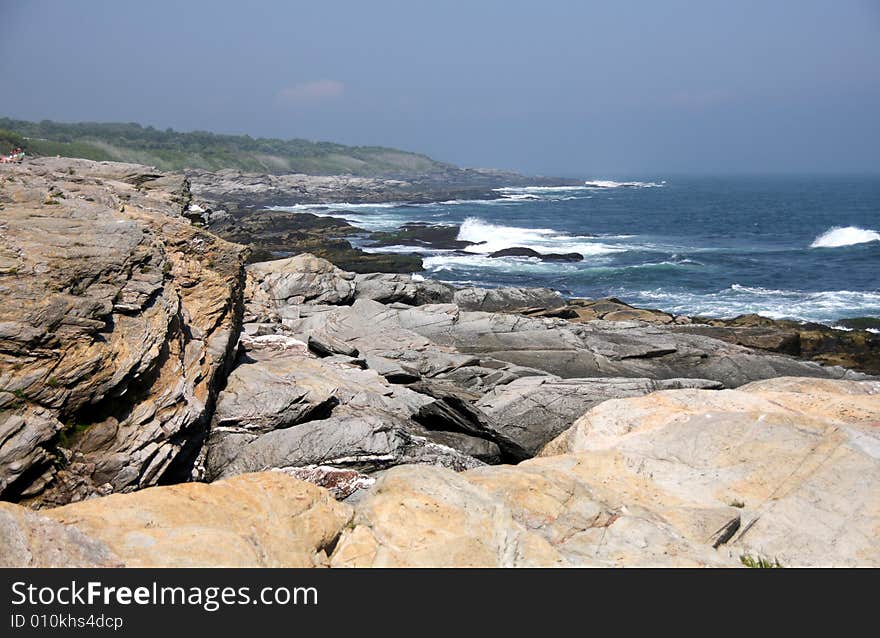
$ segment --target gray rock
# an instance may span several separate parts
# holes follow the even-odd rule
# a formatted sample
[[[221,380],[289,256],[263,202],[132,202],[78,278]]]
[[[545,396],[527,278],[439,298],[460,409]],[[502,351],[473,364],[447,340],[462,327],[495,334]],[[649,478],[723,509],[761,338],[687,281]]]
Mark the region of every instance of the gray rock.
[[[354,274],[340,270],[327,261],[308,254],[302,254],[290,258],[248,265],[248,273],[253,276],[258,286],[278,305],[305,303],[342,304],[352,301],[355,291]]]
[[[545,308],[558,308],[564,306],[566,302],[558,292],[544,288],[500,288],[494,289],[470,287],[456,290],[452,301],[462,310],[494,312],[506,312],[538,307]]]
[[[687,388],[718,389],[722,385],[714,381],[698,379],[679,379],[659,380],[628,378],[563,379],[551,376],[519,378],[490,392],[477,401],[476,406],[492,419],[503,434],[520,445],[531,455],[535,455],[548,442],[569,428],[582,415],[592,407],[605,400],[638,396],[660,390]]]
[[[411,463],[439,464],[457,471],[480,465],[479,461],[443,445],[433,443],[411,432],[405,421],[389,413],[361,410],[267,433],[237,447],[237,454],[230,460],[227,454],[219,464],[210,445],[207,460],[209,474],[218,478],[275,468],[321,465],[372,472],[396,465]]]
[[[432,303],[447,303],[453,300],[454,286],[433,280],[415,279],[411,275],[396,274],[369,273],[355,275],[356,298],[373,300],[385,304],[401,302],[411,305],[420,305]]]

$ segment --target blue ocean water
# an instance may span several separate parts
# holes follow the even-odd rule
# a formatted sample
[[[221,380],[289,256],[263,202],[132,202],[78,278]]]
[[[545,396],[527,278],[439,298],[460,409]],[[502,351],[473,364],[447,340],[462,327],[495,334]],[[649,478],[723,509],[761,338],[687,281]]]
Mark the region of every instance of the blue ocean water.
[[[628,182],[596,181],[572,188],[500,188],[496,200],[447,202],[431,204],[332,205],[326,208],[297,206],[315,213],[342,217],[367,230],[389,230],[412,221],[459,226],[459,239],[481,242],[463,252],[403,246],[379,249],[422,253],[428,277],[459,283],[485,285],[547,286],[571,296],[595,297],[614,296],[632,304],[679,313],[727,317],[753,312],[774,318],[791,318],[832,323],[839,318],[880,315],[880,176],[824,177],[687,177]],[[517,245],[543,252],[580,252],[586,259],[576,263],[546,263],[526,258],[489,258],[487,253]],[[369,241],[361,239],[360,245],[370,251]]]

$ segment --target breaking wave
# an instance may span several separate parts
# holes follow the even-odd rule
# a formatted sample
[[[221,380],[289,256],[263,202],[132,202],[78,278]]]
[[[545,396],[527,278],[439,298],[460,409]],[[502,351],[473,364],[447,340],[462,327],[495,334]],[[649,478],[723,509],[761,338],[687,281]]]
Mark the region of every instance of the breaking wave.
[[[596,241],[595,237],[570,235],[552,229],[542,228],[526,228],[493,224],[476,217],[469,217],[461,224],[457,239],[463,241],[469,241],[475,244],[466,248],[467,252],[485,254],[512,247],[527,247],[542,253],[555,252],[578,252],[585,256],[607,254],[626,251],[626,247],[609,245]]]
[[[810,246],[810,248],[832,248],[841,247],[876,241],[880,241],[880,232],[860,228],[853,226],[846,227],[834,227],[817,237]]]

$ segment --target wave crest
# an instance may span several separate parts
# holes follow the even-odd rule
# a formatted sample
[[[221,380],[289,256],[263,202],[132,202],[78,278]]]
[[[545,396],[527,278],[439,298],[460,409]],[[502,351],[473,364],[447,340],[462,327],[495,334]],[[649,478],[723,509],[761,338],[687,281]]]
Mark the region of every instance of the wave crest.
[[[875,231],[852,226],[846,227],[833,227],[816,238],[810,246],[810,248],[832,248],[841,247],[876,241],[880,241],[880,232]]]
[[[463,241],[469,241],[475,244],[466,248],[467,252],[485,254],[512,247],[527,247],[542,253],[577,252],[585,256],[605,254],[626,251],[625,247],[612,246],[595,241],[593,237],[568,235],[562,232],[544,228],[526,228],[493,224],[476,217],[469,217],[461,224],[457,239]]]

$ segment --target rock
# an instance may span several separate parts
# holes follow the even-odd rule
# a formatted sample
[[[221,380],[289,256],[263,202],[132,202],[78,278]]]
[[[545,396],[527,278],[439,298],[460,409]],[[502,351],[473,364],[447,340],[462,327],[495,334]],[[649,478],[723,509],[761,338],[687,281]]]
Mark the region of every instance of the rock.
[[[375,371],[312,356],[303,348],[279,349],[276,341],[264,336],[261,341],[245,340],[245,353],[228,377],[226,386],[219,396],[214,417],[214,428],[226,431],[230,428],[260,433],[292,426],[308,420],[327,417],[336,406],[341,404],[359,407],[376,407],[407,416],[416,413],[421,405],[432,400],[407,389],[391,385]],[[300,341],[287,337],[283,338],[305,346]]]
[[[777,560],[785,566],[880,565],[880,545],[876,541],[880,515],[877,485],[880,480],[880,438],[876,425],[880,416],[880,382],[834,381],[785,377],[753,383],[735,391],[676,390],[660,392],[638,398],[608,401],[595,407],[541,452],[552,461],[559,454],[578,454],[578,472],[632,496],[633,501],[662,513],[669,508],[715,508],[733,505],[741,510],[742,524],[725,545],[732,555]]]
[[[7,568],[36,567],[120,567],[123,563],[109,548],[106,544],[91,537],[74,527],[66,526],[52,519],[20,506],[0,502],[0,537],[4,538],[0,550],[0,567]]]
[[[756,380],[783,375],[854,378],[858,376],[841,368],[825,367],[779,355],[761,353],[713,339],[642,322],[600,321],[578,324],[556,319],[531,318],[508,314],[462,311],[457,305],[441,304],[396,308],[360,298],[353,305],[310,314],[306,317],[284,319],[295,334],[306,334],[320,329],[357,348],[361,354],[395,359],[423,376],[447,378],[459,372],[487,367],[486,363],[503,362],[566,378],[605,377],[632,377],[658,379],[693,378],[716,381],[732,388]]]
[[[422,269],[421,258],[415,255],[365,252],[355,248],[344,238],[363,232],[341,218],[294,211],[272,209],[254,210],[249,208],[221,215],[211,214],[200,214],[199,219],[205,219],[209,229],[226,240],[251,246],[250,262],[259,262],[306,253],[310,253],[329,260],[341,268],[359,272],[414,272]]]
[[[0,245],[0,260],[10,265],[0,277],[4,300],[0,310],[0,347],[4,352],[0,381],[4,437],[0,438],[0,494],[5,500],[27,500],[35,506],[58,504],[112,491],[129,491],[164,481],[185,480],[206,431],[218,385],[232,359],[240,325],[244,250],[191,225],[181,213],[189,204],[187,182],[181,175],[163,175],[136,165],[47,158],[2,167],[0,178],[7,201]],[[65,193],[54,205],[43,203],[49,185]]]
[[[419,222],[412,222],[401,225],[397,230],[390,232],[374,232],[369,236],[374,246],[378,247],[399,245],[408,246],[428,247],[439,250],[462,250],[476,243],[475,242],[459,240],[458,236],[460,227],[456,225],[438,225]]]
[[[592,566],[609,565],[731,565],[736,563],[708,547],[701,547],[676,532],[667,522],[638,507],[631,513],[622,505],[605,503],[584,478],[553,468],[543,459],[516,466],[485,467],[457,475],[441,468],[403,466],[387,471],[357,504],[353,527],[344,531],[331,558],[331,566],[434,567]]]
[[[548,308],[565,306],[565,302],[558,292],[549,289],[539,288],[507,288],[493,289],[468,287],[456,290],[453,297],[453,301],[461,310],[470,311],[499,312],[506,312],[537,307]]]
[[[351,508],[334,500],[327,491],[278,471],[237,477],[211,484],[193,483],[147,489],[134,494],[116,495],[86,501],[46,511],[46,516],[104,545],[128,567],[312,567],[326,564],[326,553],[351,518]]]
[[[452,302],[455,288],[451,285],[436,281],[428,280],[417,281],[410,275],[373,273],[369,274],[360,274],[355,276],[356,294],[357,299],[370,299],[384,304],[399,303],[405,303],[409,305],[420,305],[434,303],[447,303]]]
[[[543,566],[564,564],[562,558],[542,537],[530,532],[514,520],[510,510],[459,475],[439,468],[425,467],[397,467],[385,473],[370,492],[359,502],[353,527],[344,532],[332,556],[332,567],[416,567]]]
[[[326,489],[339,501],[347,498],[356,492],[367,489],[375,483],[374,478],[350,469],[341,469],[320,465],[310,465],[302,467],[285,467],[277,470],[299,480],[305,481]]]
[[[615,298],[608,298],[599,300],[579,299],[569,300],[568,305],[560,309],[542,309],[530,316],[560,317],[576,323],[586,322],[600,319],[608,321],[643,321],[651,323],[672,324],[675,318],[670,314],[657,310],[636,308]]]
[[[827,365],[837,365],[875,375],[880,374],[880,334],[869,332],[870,321],[856,321],[852,330],[842,330],[815,323],[805,323],[789,320],[776,320],[757,315],[744,315],[731,319],[713,319],[695,316],[691,325],[682,327],[682,331],[704,335],[752,348],[788,354]],[[839,323],[846,326],[846,320]]]
[[[206,463],[209,476],[220,478],[275,468],[298,467],[322,465],[368,473],[407,463],[437,464],[460,470],[481,465],[476,459],[439,444],[432,443],[423,436],[416,435],[406,420],[389,413],[373,410],[361,410],[347,413],[342,409],[329,418],[307,422],[296,426],[272,431],[257,437],[250,436],[224,437],[225,447],[210,441]]]
[[[841,319],[834,324],[854,330],[880,330],[880,318],[876,317],[857,317],[855,318],[851,318]]]
[[[514,257],[519,257],[536,258],[542,261],[551,262],[575,262],[584,260],[583,255],[575,252],[562,254],[558,253],[541,253],[532,249],[524,247],[513,247],[492,252],[487,256],[491,258]]]
[[[355,287],[353,274],[341,270],[329,262],[309,254],[305,254],[284,259],[248,265],[248,271],[254,278],[256,283],[268,296],[271,301],[278,305],[294,305],[304,303],[346,304],[353,300]]]
[[[326,356],[341,355],[353,358],[358,357],[360,351],[329,335],[317,334],[311,334],[308,338],[308,348],[320,356]]]
[[[722,386],[717,382],[699,379],[674,379],[654,381],[650,379],[624,378],[562,379],[552,376],[519,378],[486,394],[476,402],[476,406],[493,420],[504,435],[517,443],[528,452],[528,456],[533,456],[547,443],[570,427],[574,421],[590,408],[608,399],[645,395],[656,390],[678,388],[705,388],[716,389]]]

